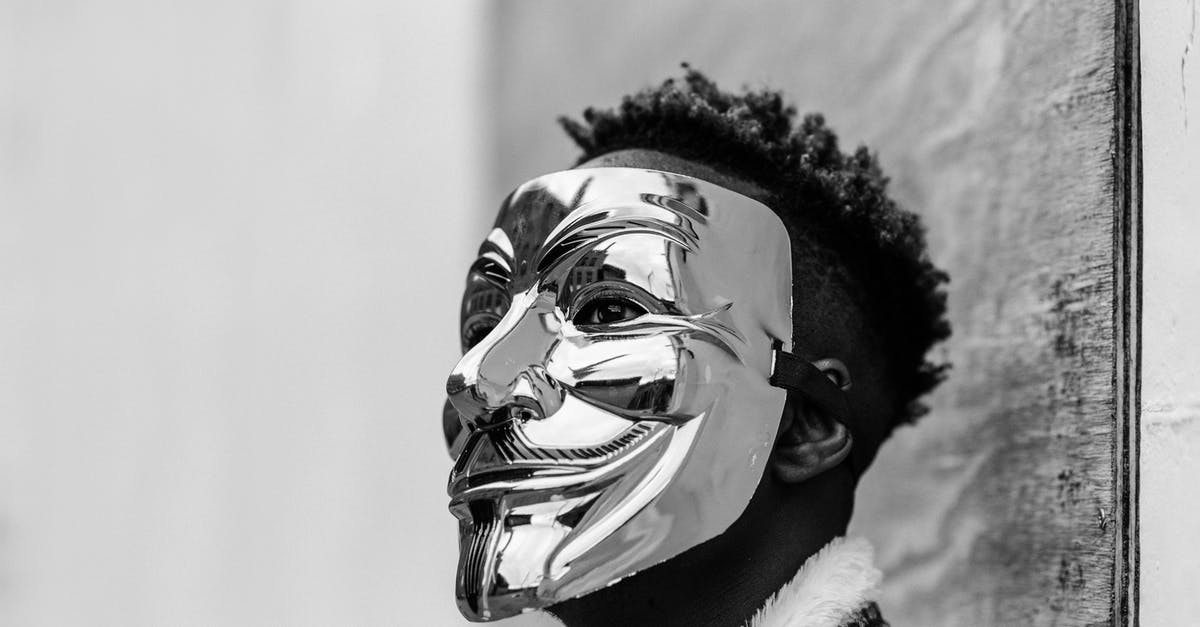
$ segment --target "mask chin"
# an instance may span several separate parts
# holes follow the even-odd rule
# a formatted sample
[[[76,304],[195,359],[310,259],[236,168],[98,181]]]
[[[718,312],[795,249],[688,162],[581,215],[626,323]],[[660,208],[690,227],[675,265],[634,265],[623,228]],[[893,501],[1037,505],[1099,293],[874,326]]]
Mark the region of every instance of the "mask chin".
[[[457,593],[460,609],[471,620],[494,620],[587,593],[610,582],[597,582],[597,573],[619,569],[620,554],[639,555],[652,550],[668,527],[651,528],[631,533],[630,520],[660,494],[686,457],[699,425],[679,427],[655,421],[630,422],[610,415],[610,419],[624,424],[618,435],[605,441],[579,442],[579,446],[547,448],[535,445],[528,436],[528,429],[547,431],[543,424],[515,422],[474,435],[468,443],[462,470],[451,477],[452,511],[459,519],[461,544]],[[601,411],[576,400],[543,422],[570,424]],[[611,546],[599,551],[597,546],[625,534],[635,540],[623,548]]]

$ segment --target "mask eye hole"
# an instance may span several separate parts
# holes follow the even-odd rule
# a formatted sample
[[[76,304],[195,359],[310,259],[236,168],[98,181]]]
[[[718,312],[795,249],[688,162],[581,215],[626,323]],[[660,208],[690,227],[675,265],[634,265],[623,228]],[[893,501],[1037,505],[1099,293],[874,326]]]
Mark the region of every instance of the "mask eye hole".
[[[500,319],[495,315],[490,313],[481,313],[470,317],[464,325],[461,340],[464,353],[469,350],[480,342],[495,328]]]
[[[648,313],[645,307],[628,297],[617,294],[600,294],[590,299],[579,308],[572,318],[572,322],[578,326],[600,325],[609,324],[631,320]]]

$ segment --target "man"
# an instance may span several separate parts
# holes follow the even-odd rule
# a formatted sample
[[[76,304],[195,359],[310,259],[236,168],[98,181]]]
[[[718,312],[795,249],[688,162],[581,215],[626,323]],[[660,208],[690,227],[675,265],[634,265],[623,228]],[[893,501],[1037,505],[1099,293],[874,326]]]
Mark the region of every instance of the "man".
[[[450,480],[451,510],[460,521],[459,608],[471,620],[493,620],[541,608],[569,625],[885,625],[871,599],[880,579],[865,541],[844,539],[857,481],[893,429],[925,411],[917,400],[940,382],[947,367],[925,361],[929,348],[949,335],[943,286],[948,277],[929,262],[920,221],[886,197],[886,180],[865,147],[847,156],[817,114],[795,123],[795,111],[774,91],[726,92],[689,67],[682,78],[625,98],[617,110],[586,110],[583,122],[561,120],[584,153],[575,169],[535,178],[510,195],[468,276],[462,315],[464,356],[449,378],[444,428],[455,464]]]

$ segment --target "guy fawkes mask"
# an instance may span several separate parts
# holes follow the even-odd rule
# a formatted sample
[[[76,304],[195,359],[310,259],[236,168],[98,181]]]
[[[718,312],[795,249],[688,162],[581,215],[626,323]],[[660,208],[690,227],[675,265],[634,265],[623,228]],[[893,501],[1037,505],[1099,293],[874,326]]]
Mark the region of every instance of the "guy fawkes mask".
[[[789,238],[780,218],[758,201],[700,179],[654,170],[606,167],[557,172],[528,181],[507,198],[468,275],[460,314],[464,355],[448,378],[446,431],[455,464],[449,479],[450,510],[459,520],[460,550],[456,592],[461,611],[472,620],[495,620],[592,592],[677,555],[722,533],[744,511],[761,479],[774,441],[787,393],[770,382],[778,350],[790,350],[792,298]]]

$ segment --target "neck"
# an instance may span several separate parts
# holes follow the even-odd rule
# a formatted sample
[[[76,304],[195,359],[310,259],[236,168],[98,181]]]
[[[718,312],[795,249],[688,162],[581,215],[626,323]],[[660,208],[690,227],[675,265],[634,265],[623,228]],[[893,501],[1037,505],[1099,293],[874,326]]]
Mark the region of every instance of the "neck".
[[[703,624],[718,627],[742,627],[772,595],[794,577],[804,562],[832,539],[844,533],[849,519],[854,482],[849,471],[843,466],[798,485],[782,485],[769,475],[764,478],[745,512],[725,533],[672,559],[591,594],[554,605],[548,610],[570,627],[586,627],[608,625],[659,625],[667,627]]]

